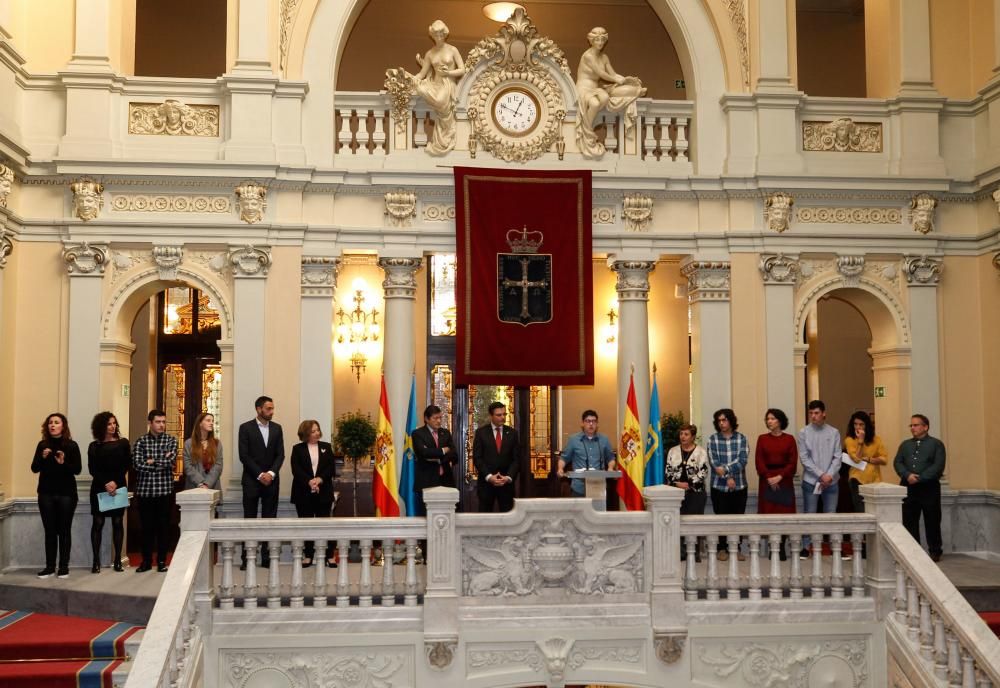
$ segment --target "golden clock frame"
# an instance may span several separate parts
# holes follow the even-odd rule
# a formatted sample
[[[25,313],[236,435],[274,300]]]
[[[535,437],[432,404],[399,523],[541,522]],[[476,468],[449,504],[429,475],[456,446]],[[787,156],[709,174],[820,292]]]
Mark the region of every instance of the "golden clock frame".
[[[513,139],[524,138],[532,135],[546,117],[546,112],[543,108],[543,103],[539,96],[524,84],[509,84],[495,90],[487,102],[487,105],[494,128],[505,136]],[[536,117],[531,127],[522,132],[511,132],[498,121],[496,115],[496,104],[499,99],[512,92],[520,93],[528,97],[535,105]]]

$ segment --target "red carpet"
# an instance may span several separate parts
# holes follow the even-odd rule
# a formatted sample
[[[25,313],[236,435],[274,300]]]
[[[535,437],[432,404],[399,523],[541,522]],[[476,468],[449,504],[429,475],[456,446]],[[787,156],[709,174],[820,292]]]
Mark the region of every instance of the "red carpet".
[[[12,611],[0,613],[0,684],[6,688],[18,688],[32,686],[45,686],[49,688],[112,688],[112,671],[124,660],[126,640],[142,627],[103,620]]]
[[[980,615],[994,633],[1000,638],[1000,612],[981,612]]]

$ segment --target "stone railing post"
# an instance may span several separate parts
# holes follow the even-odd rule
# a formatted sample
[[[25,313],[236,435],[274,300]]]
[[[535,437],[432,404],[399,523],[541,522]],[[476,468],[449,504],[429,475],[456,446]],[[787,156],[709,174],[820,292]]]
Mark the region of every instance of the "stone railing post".
[[[680,507],[684,497],[684,490],[669,486],[646,487],[643,492],[647,508],[652,516],[652,562],[651,613],[656,655],[662,661],[669,664],[675,662],[682,654],[687,634],[687,619],[684,602],[683,575],[680,564]]]
[[[196,622],[204,638],[210,637],[212,629],[212,610],[214,605],[215,591],[212,558],[213,547],[208,537],[211,523],[215,518],[216,508],[220,501],[221,491],[201,488],[195,488],[178,493],[175,497],[181,513],[180,527],[183,534],[191,532],[205,532],[205,543],[199,559],[199,564],[194,582],[194,601],[196,612]]]
[[[460,594],[461,570],[456,530],[455,508],[460,496],[456,488],[435,487],[424,490],[423,495],[427,513],[426,590],[424,601],[424,635],[427,660],[434,669],[443,670],[450,666],[457,650],[458,636],[458,603]]]
[[[876,603],[876,611],[880,620],[884,620],[894,609],[893,596],[896,584],[895,561],[891,552],[884,542],[881,525],[887,523],[902,523],[901,503],[907,492],[905,487],[884,483],[861,485],[860,492],[864,500],[866,514],[876,515],[877,527],[867,546],[866,573],[866,582]]]

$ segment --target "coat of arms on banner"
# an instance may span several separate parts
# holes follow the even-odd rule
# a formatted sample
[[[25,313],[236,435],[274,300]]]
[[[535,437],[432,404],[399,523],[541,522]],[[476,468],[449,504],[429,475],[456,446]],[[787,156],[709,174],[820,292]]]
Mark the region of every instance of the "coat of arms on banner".
[[[552,254],[541,254],[537,252],[543,242],[544,237],[541,231],[528,231],[526,226],[520,231],[513,229],[507,232],[506,239],[513,253],[497,253],[497,287],[498,317],[503,322],[518,323],[525,326],[534,323],[544,323],[552,321]]]

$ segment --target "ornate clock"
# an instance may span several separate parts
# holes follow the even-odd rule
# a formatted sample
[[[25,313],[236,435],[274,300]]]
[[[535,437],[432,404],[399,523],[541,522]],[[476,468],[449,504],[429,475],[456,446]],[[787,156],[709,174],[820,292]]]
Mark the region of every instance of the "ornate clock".
[[[554,148],[561,153],[564,148],[561,125],[567,113],[562,90],[553,73],[563,72],[568,79],[572,78],[566,59],[561,50],[551,39],[541,36],[522,9],[518,9],[494,37],[484,38],[470,51],[465,68],[471,72],[479,68],[469,92],[468,113],[472,126],[469,145],[473,155],[478,147],[503,160],[520,162],[534,160]]]

